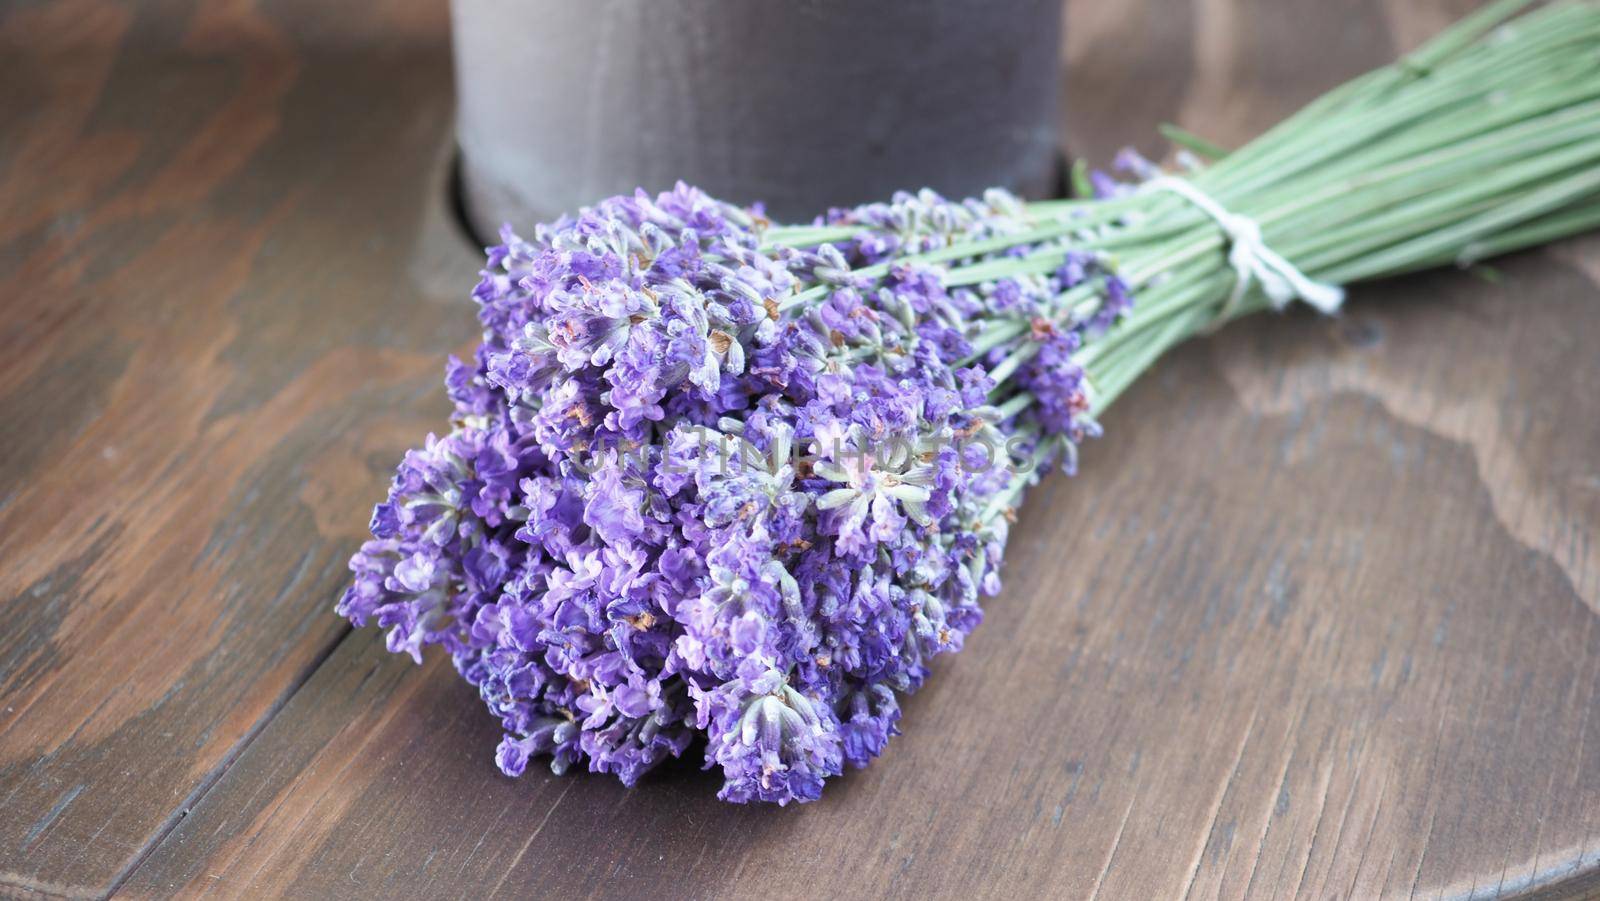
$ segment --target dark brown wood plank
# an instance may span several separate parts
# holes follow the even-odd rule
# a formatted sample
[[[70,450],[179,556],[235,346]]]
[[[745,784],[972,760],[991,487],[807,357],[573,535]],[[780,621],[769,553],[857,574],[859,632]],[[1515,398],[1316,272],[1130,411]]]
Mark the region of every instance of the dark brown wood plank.
[[[303,19],[294,8],[255,9],[246,4],[72,2],[8,4],[0,12],[0,423],[0,777],[0,886],[82,896],[103,893],[153,844],[345,632],[327,608],[345,580],[345,559],[362,532],[372,490],[403,448],[447,409],[435,390],[444,351],[474,334],[470,311],[455,299],[475,268],[441,217],[442,182],[419,182],[448,150],[450,100],[443,10],[330,12]],[[415,250],[432,222],[451,240],[450,277],[438,282]]]
[[[438,362],[474,331],[462,297],[477,263],[450,232],[440,196],[450,123],[442,6],[70,4],[9,9],[0,18],[0,107],[0,148],[0,413],[39,426],[33,441],[0,443],[0,649],[0,864],[7,885],[92,895],[142,859],[123,886],[130,894],[846,896],[1479,896],[1592,885],[1600,865],[1600,543],[1598,240],[1574,241],[1506,263],[1499,286],[1449,272],[1361,290],[1342,320],[1266,316],[1180,350],[1117,406],[1077,480],[1053,478],[1029,500],[1010,555],[1008,587],[973,640],[907,706],[905,731],[881,762],[832,786],[820,804],[782,810],[725,806],[692,762],[665,769],[631,792],[595,776],[501,778],[492,767],[495,725],[443,659],[418,667],[384,653],[378,635],[341,634],[327,609],[344,578],[339,568],[400,449],[443,421]],[[1340,78],[1382,61],[1462,11],[1460,3],[1076,0],[1069,8],[1068,144],[1102,161],[1167,117],[1223,142],[1239,142]]]

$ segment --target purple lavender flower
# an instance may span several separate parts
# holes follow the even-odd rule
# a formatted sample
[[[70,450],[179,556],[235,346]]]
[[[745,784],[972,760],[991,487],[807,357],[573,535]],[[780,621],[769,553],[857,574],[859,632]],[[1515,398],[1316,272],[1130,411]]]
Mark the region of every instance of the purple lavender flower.
[[[944,267],[909,258],[966,241],[1027,232],[1025,207],[1001,191],[956,204],[928,192],[829,214],[818,223],[858,228],[851,239],[812,247],[764,246],[765,220],[681,184],[669,193],[611,198],[523,237],[505,229],[473,294],[485,333],[472,363],[451,358],[445,374],[455,428],[406,455],[351,567],[356,576],[337,607],[351,622],[387,628],[389,648],[420,658],[424,645],[440,644],[506,731],[495,760],[508,776],[545,757],[558,773],[577,763],[631,783],[704,737],[706,765],[722,769],[725,800],[785,803],[817,799],[826,779],[878,757],[898,730],[899,695],[923,684],[934,656],[957,650],[981,620],[980,596],[996,592],[1010,509],[1034,472],[1006,466],[1008,452],[1071,458],[1072,444],[1091,433],[1083,371],[1073,360],[1083,332],[1108,327],[1132,303],[1127,289],[1097,257],[1071,251],[1056,273],[950,286]],[[1061,305],[1061,296],[1094,285],[1099,299],[1084,316]],[[994,403],[1023,390],[1033,399],[1020,413],[1003,413]]]

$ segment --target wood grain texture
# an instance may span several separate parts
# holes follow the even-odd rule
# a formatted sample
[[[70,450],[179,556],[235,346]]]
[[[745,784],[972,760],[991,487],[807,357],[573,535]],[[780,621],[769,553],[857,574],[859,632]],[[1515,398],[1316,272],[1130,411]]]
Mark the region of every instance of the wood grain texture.
[[[0,884],[72,895],[103,893],[153,845],[346,631],[328,612],[371,499],[393,457],[447,409],[436,390],[443,352],[475,331],[456,298],[475,267],[457,246],[448,291],[434,293],[410,268],[421,263],[414,248],[441,202],[417,182],[447,155],[450,106],[441,9],[415,20],[380,9],[381,30],[364,36],[356,10],[302,19],[294,8],[257,9],[247,5],[72,2],[7,5],[0,20],[0,307],[4,314],[0,353],[0,600]]]
[[[394,659],[373,632],[347,633],[329,611],[370,507],[401,449],[444,421],[439,362],[475,331],[464,297],[478,260],[451,227],[444,203],[451,109],[442,4],[63,2],[0,5],[0,483],[0,889],[72,895],[395,896],[1475,897],[1600,889],[1600,354],[1600,238],[1579,239],[1503,262],[1498,283],[1447,272],[1361,288],[1337,321],[1298,312],[1243,322],[1178,350],[1112,410],[1077,479],[1051,478],[1028,500],[1010,552],[1007,588],[964,653],[940,664],[882,761],[831,786],[820,804],[782,810],[725,806],[692,761],[665,768],[632,792],[600,776],[501,778],[492,765],[497,728],[445,660]],[[1214,140],[1239,143],[1335,82],[1409,47],[1471,5],[1447,1],[1075,0],[1068,11],[1067,144],[1099,161],[1171,118]]]

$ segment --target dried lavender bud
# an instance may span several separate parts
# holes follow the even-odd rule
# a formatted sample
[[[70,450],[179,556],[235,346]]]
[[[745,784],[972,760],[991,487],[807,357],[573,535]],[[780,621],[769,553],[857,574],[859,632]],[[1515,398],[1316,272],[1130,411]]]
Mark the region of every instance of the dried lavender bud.
[[[862,766],[883,751],[899,720],[896,693],[916,690],[934,656],[957,649],[981,619],[980,595],[995,592],[1009,508],[1032,471],[1016,472],[1003,445],[1015,437],[1028,455],[1043,455],[1088,432],[1081,372],[1070,360],[1082,323],[1024,330],[973,360],[972,340],[994,324],[1045,322],[1062,290],[1104,274],[1093,254],[1078,254],[1060,273],[947,288],[944,267],[911,263],[872,277],[865,267],[961,242],[1027,231],[1023,205],[1003,192],[953,204],[927,192],[827,216],[856,234],[836,244],[764,247],[757,218],[684,186],[658,196],[615,197],[523,239],[506,230],[474,292],[485,331],[474,367],[452,359],[445,381],[457,409],[453,431],[408,454],[373,520],[373,537],[351,561],[356,578],[338,608],[357,625],[376,620],[397,652],[441,644],[507,730],[496,760],[508,775],[522,772],[531,756],[549,756],[558,772],[577,761],[630,782],[704,733],[707,763],[724,769],[726,800],[809,801],[846,765]],[[1042,351],[1018,369],[1014,385],[1036,389],[1034,409],[996,421],[986,367],[1034,341]],[[783,300],[824,285],[819,300],[780,312]]]

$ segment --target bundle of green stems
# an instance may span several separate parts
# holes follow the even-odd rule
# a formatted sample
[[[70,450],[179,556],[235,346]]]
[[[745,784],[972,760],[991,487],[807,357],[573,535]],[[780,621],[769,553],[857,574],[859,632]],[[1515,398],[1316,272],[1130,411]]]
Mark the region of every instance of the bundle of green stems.
[[[1231,153],[1174,126],[1163,129],[1188,164],[1181,177],[1217,206],[1258,226],[1262,243],[1310,279],[1338,286],[1441,266],[1463,265],[1600,226],[1600,3],[1565,1],[1526,11],[1531,0],[1501,0],[1468,17],[1403,59],[1340,86],[1251,142]],[[880,277],[905,262],[943,266],[949,288],[1052,272],[1073,252],[1089,251],[1109,262],[1139,300],[1114,327],[1086,341],[1076,355],[1088,375],[1094,412],[1103,411],[1169,347],[1239,316],[1277,306],[1257,282],[1238,292],[1241,275],[1230,258],[1234,235],[1184,193],[1133,183],[1107,196],[1028,203],[1023,228],[1013,233],[966,241],[858,271],[863,277]],[[1107,300],[1102,285],[1088,282],[1061,292],[1053,306],[1059,321],[1081,320]],[[804,246],[846,239],[854,227],[826,224],[771,228],[768,244]],[[1005,383],[1036,347],[1026,343],[991,372],[1002,409],[1015,414],[1031,401]],[[1030,326],[1004,320],[987,325],[973,339],[975,357],[1013,341]],[[830,289],[820,285],[786,300],[785,308],[817,300]],[[995,255],[1026,244],[1026,254]],[[1078,169],[1078,194],[1090,193]]]

